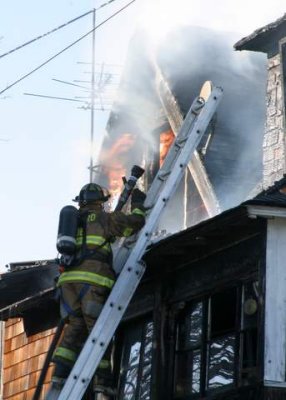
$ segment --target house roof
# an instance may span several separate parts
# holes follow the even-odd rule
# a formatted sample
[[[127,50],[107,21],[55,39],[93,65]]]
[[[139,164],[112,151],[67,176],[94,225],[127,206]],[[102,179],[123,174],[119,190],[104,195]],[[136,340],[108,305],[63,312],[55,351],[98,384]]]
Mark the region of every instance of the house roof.
[[[45,260],[40,262],[34,262],[12,263],[11,267],[11,271],[0,275],[0,318],[6,318],[9,307],[13,307],[15,304],[15,310],[23,310],[21,306],[30,301],[41,293],[45,293],[46,290],[55,286],[55,279],[58,274],[58,266],[55,260]],[[14,316],[17,314],[15,311]],[[2,316],[2,310],[4,313]]]
[[[282,17],[271,23],[263,27],[256,30],[248,36],[243,38],[234,45],[235,50],[248,50],[268,53],[270,57],[271,56],[278,52],[279,48],[279,43],[278,43],[281,38],[286,37],[286,12]]]

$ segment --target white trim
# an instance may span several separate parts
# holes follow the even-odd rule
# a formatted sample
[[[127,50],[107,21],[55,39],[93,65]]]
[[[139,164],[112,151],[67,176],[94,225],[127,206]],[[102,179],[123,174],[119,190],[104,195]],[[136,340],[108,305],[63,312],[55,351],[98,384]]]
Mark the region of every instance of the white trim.
[[[286,353],[286,273],[285,260],[286,238],[286,222],[283,218],[268,219],[267,230],[266,267],[266,275],[265,279],[266,283],[265,304],[265,331],[264,354],[264,382],[269,381],[277,383],[275,384],[285,383]]]
[[[248,205],[247,208],[248,213],[250,218],[255,218],[259,216],[262,217],[269,218],[273,218],[277,217],[282,218],[286,218],[286,208],[282,207],[261,206],[255,205]]]

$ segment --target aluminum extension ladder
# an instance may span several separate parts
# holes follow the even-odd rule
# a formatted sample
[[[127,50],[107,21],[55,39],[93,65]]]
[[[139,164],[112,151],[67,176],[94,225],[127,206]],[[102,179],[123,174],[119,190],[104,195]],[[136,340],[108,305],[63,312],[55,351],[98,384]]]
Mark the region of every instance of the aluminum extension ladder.
[[[115,263],[124,264],[123,268],[116,266],[121,272],[101,313],[86,342],[61,392],[58,398],[60,400],[81,400],[104,354],[143,275],[145,270],[145,266],[141,259],[150,241],[152,233],[156,227],[163,210],[180,183],[188,163],[206,130],[222,98],[222,89],[215,86],[206,102],[201,98],[196,98],[191,107],[186,117],[179,133],[168,153],[149,190],[144,204],[146,208],[150,208],[144,225],[132,249],[123,247],[123,255],[118,253],[115,259]]]

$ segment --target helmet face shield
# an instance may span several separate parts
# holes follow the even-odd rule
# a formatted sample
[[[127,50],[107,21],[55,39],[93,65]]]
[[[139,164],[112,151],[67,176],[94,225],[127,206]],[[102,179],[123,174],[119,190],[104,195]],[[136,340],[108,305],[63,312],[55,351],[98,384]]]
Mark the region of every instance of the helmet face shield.
[[[78,196],[77,195],[73,201],[75,201],[79,203],[79,205],[84,205],[95,202],[106,202],[110,196],[109,192],[106,188],[102,187],[101,186],[94,183],[89,183],[82,188]]]

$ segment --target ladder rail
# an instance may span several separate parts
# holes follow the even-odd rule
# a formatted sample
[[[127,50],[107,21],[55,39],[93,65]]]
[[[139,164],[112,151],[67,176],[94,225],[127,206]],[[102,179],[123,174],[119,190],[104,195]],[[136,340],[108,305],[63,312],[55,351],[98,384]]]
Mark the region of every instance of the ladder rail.
[[[116,330],[129,303],[145,271],[145,266],[141,259],[150,241],[150,237],[158,222],[160,216],[167,203],[179,184],[189,160],[205,131],[222,97],[222,89],[218,88],[214,88],[210,97],[196,120],[182,149],[180,155],[176,160],[168,177],[167,182],[164,186],[156,202],[150,212],[145,225],[140,232],[138,239],[131,251],[125,264],[100,315],[87,340],[71,372],[59,397],[59,400],[77,399],[78,400],[82,398],[105,351]]]

